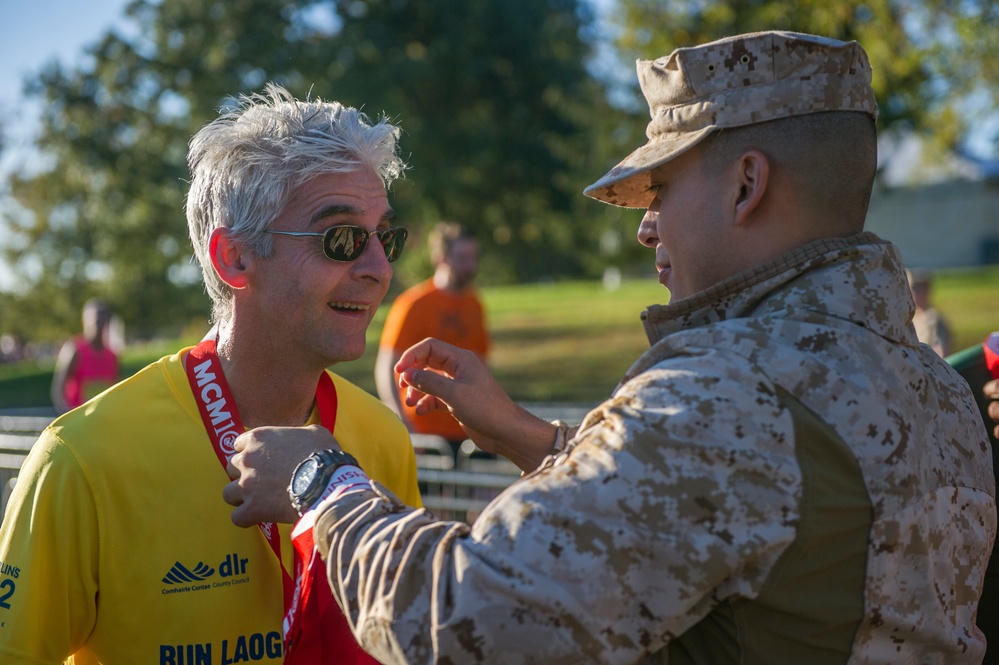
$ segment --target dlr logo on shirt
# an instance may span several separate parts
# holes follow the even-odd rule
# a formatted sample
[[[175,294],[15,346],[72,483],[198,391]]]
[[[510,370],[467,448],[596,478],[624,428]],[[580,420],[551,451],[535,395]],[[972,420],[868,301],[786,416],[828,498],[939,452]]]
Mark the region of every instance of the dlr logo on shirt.
[[[242,575],[246,573],[247,564],[249,560],[248,558],[240,558],[236,552],[230,555],[227,555],[225,560],[219,566],[219,575],[222,577],[228,577],[236,575]]]
[[[221,660],[216,662],[213,658],[213,643],[177,645],[160,645],[160,665],[217,665],[231,665],[244,662],[281,658],[283,651],[282,639],[279,632],[273,631],[265,635],[258,633],[240,636],[230,643],[228,639],[222,641],[220,650]]]

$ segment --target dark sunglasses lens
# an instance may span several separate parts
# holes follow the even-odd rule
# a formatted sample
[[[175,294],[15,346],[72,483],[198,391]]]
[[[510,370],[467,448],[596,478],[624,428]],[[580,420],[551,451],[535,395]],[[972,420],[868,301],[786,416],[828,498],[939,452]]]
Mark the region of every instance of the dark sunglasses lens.
[[[405,228],[397,227],[381,232],[379,237],[382,244],[388,261],[393,262],[399,258],[404,248],[408,233]]]
[[[352,261],[359,257],[364,250],[367,242],[367,232],[361,227],[344,225],[329,228],[324,237],[324,251],[327,257],[336,261],[347,262]]]
[[[359,258],[365,249],[370,234],[367,230],[358,226],[342,225],[329,228],[324,236],[324,252],[328,258],[341,262],[349,262]],[[393,262],[399,258],[405,245],[408,234],[407,229],[396,227],[375,233],[385,252],[388,261]]]

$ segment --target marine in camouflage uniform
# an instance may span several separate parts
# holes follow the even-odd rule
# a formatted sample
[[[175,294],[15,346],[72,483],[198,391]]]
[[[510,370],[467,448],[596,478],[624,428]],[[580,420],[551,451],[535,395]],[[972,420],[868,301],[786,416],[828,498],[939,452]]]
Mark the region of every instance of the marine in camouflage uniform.
[[[408,511],[389,495],[351,494],[327,506],[317,530],[337,595],[350,610],[359,641],[383,662],[520,663],[810,663],[924,663],[980,663],[985,646],[973,622],[984,569],[983,557],[995,531],[993,480],[981,423],[961,379],[906,326],[913,310],[899,256],[890,245],[864,233],[854,238],[817,242],[708,294],[644,313],[652,348],[637,362],[612,398],[588,415],[569,450],[514,485],[487,508],[471,528]]]
[[[564,451],[553,455],[491,503],[471,527],[408,509],[377,484],[340,488],[316,509],[315,540],[328,565],[329,581],[362,646],[385,663],[981,663],[985,643],[974,621],[985,565],[996,530],[995,489],[985,432],[966,382],[913,334],[913,306],[900,257],[893,246],[868,233],[817,239],[642,315],[652,347],[631,368],[611,398],[588,415]],[[719,127],[758,123],[761,108],[777,117],[834,109],[874,113],[869,64],[859,46],[785,32],[736,37],[638,66],[653,115],[648,142],[586,192],[598,199],[632,208],[659,204],[649,172]]]

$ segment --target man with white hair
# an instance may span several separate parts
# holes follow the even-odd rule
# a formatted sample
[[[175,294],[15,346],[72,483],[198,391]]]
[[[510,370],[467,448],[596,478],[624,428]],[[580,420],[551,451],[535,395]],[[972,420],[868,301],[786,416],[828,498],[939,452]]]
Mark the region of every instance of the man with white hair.
[[[20,473],[0,534],[0,662],[11,665],[99,662],[105,665],[228,663],[319,663],[318,652],[339,663],[374,663],[357,646],[325,585],[310,591],[295,585],[310,561],[294,559],[289,529],[265,521],[251,529],[235,528],[219,495],[229,480],[225,469],[235,437],[247,428],[314,424],[332,433],[369,473],[394,489],[407,505],[420,506],[413,453],[405,427],[378,399],[325,369],[363,354],[367,328],[386,291],[407,236],[397,225],[385,191],[405,167],[397,155],[398,128],[335,102],[298,101],[282,88],[272,86],[203,128],[191,141],[188,161],[192,176],[186,207],[190,234],[212,303],[216,328],[200,343],[155,362],[82,408],[54,421],[33,448]],[[302,626],[323,626],[305,636],[281,633],[286,610],[304,607]]]
[[[323,502],[303,501],[296,482],[311,465],[294,466],[312,450],[338,450],[336,439],[314,430],[284,429],[251,432],[240,438],[232,465],[240,475],[226,490],[236,524],[295,517],[293,501],[327,563],[329,581],[360,642],[384,663],[901,663],[981,663],[985,644],[974,617],[996,525],[994,481],[984,429],[966,381],[915,337],[904,269],[897,249],[863,229],[876,167],[875,105],[868,58],[859,44],[794,33],[768,32],[731,37],[639,64],[639,77],[652,114],[646,143],[585,191],[612,205],[645,209],[637,239],[654,252],[660,283],[670,291],[670,304],[648,308],[642,317],[652,346],[629,370],[611,397],[586,416],[579,430],[539,420],[513,403],[473,354],[431,339],[406,350],[395,368],[418,410],[449,409],[481,448],[509,456],[529,473],[490,504],[470,528],[407,509],[377,482],[329,475]]]

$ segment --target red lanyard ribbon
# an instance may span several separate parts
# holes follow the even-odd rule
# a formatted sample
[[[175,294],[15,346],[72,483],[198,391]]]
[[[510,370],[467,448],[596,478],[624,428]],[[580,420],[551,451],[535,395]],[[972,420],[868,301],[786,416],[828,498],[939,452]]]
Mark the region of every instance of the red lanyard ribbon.
[[[357,647],[344,616],[332,602],[332,594],[326,581],[321,559],[312,547],[312,535],[310,529],[306,539],[295,538],[295,578],[289,574],[282,562],[280,533],[275,523],[260,523],[259,527],[281,566],[285,615],[286,665],[327,662],[334,663],[377,663]],[[185,364],[188,379],[207,433],[217,456],[224,469],[235,452],[234,441],[244,430],[235,402],[218,358],[215,339],[211,338],[203,341],[189,351]],[[337,393],[330,375],[324,371],[319,378],[316,393],[316,402],[321,424],[333,433],[337,411]]]
[[[986,339],[983,344],[984,353],[986,364],[990,372],[993,379],[999,379],[999,332],[992,332]]]

